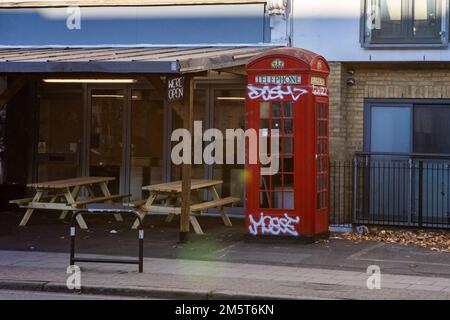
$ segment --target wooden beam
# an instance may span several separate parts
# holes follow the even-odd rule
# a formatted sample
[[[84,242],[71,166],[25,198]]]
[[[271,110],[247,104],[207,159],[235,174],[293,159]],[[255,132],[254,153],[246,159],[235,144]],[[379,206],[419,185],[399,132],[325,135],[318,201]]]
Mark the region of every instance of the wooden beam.
[[[183,163],[182,168],[182,197],[180,223],[180,230],[179,241],[182,243],[187,241],[188,236],[189,232],[190,216],[190,204],[191,182],[191,175],[192,169],[190,161],[189,163]],[[193,77],[189,75],[185,77],[184,100],[183,106],[184,110],[184,128],[188,130],[192,137],[193,127],[193,120],[194,88]]]
[[[13,81],[11,85],[1,94],[0,95],[0,106],[2,106],[6,104],[15,96],[18,91],[20,91],[27,82],[27,80],[23,78],[17,78],[17,79]]]

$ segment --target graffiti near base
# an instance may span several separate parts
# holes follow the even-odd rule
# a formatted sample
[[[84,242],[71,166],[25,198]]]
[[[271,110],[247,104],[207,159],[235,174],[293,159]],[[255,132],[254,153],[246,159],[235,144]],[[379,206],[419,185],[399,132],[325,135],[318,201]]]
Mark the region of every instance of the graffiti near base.
[[[273,100],[278,99],[282,99],[286,96],[290,96],[296,102],[302,95],[307,93],[308,91],[305,89],[295,87],[287,86],[281,87],[283,86],[264,86],[258,87],[251,85],[247,85],[249,98],[253,100],[256,99],[261,98],[265,101]]]
[[[268,216],[261,212],[258,221],[255,220],[252,214],[249,215],[250,224],[249,229],[250,234],[255,235],[261,234],[262,235],[268,234],[269,235],[278,235],[282,234],[285,235],[298,236],[295,226],[300,223],[300,217],[291,218],[286,212],[281,217],[273,216]],[[260,233],[257,231],[260,226]]]

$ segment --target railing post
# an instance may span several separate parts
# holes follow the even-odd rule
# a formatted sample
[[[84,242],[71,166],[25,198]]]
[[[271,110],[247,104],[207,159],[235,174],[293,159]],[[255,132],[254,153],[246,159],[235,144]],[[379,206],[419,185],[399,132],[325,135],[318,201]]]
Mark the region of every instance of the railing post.
[[[418,171],[419,169],[418,176],[418,209],[417,207],[418,215],[418,226],[422,228],[423,220],[423,161],[419,159],[419,166]]]
[[[414,198],[413,193],[413,161],[411,158],[408,160],[409,168],[409,194],[410,198],[409,205],[408,224],[410,226],[412,225],[413,205]]]
[[[352,213],[353,217],[352,222],[353,224],[356,220],[357,206],[357,198],[358,182],[358,169],[357,171],[358,166],[358,162],[356,157],[354,157],[353,160],[353,183],[352,202]]]

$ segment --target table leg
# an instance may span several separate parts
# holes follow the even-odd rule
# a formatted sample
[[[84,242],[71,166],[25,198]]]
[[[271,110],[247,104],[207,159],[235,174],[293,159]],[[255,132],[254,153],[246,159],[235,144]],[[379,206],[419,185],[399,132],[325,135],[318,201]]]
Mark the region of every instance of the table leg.
[[[196,217],[192,215],[192,213],[191,212],[189,218],[191,225],[192,225],[194,230],[196,234],[198,234],[202,235],[203,233],[202,229]]]
[[[169,213],[165,220],[166,223],[168,223],[172,222],[175,216],[175,214],[171,213]],[[164,204],[165,207],[167,207],[170,203],[172,201],[172,197],[169,195]]]
[[[72,198],[75,199],[77,198],[80,190],[80,186],[75,186],[71,193],[72,194]],[[59,217],[60,220],[64,220],[69,212],[66,210],[63,211],[62,211]]]
[[[70,205],[76,202],[73,196],[72,197],[72,193],[69,188],[67,188],[65,193],[64,194],[66,200],[69,205]],[[88,229],[87,225],[84,219],[81,214],[77,214],[76,219],[81,229]]]
[[[100,182],[100,187],[104,196],[108,197],[112,195],[111,194],[107,186],[107,184],[106,182],[102,182],[101,184]],[[114,214],[116,221],[122,222],[124,221],[122,215],[120,214]],[[110,200],[105,203],[109,203],[111,204],[114,203]]]
[[[220,210],[220,214],[225,225],[229,227],[232,227],[232,224],[228,216],[225,211],[225,210],[223,206],[218,210]],[[219,200],[220,198],[220,197],[215,187],[213,185],[210,189],[211,192],[214,199],[215,200]]]
[[[28,208],[25,213],[19,225],[20,226],[22,227],[26,226],[26,225],[32,214],[34,210],[35,209],[29,208]],[[34,197],[33,198],[32,202],[39,202],[39,201],[43,194],[43,191],[37,191]]]
[[[144,205],[144,207],[151,206],[156,198],[157,195],[153,193],[150,193],[149,197]],[[142,223],[147,213],[146,211],[142,210],[139,213]],[[132,229],[137,229],[139,225],[139,220],[137,219],[133,222]]]

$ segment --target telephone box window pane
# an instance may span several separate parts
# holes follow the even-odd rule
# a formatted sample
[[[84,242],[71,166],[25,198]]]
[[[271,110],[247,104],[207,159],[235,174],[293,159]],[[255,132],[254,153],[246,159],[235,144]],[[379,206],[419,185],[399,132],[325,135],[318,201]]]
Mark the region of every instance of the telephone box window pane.
[[[268,102],[261,102],[260,105],[260,117],[261,119],[266,118],[270,118],[270,103]]]
[[[273,118],[277,118],[281,117],[281,103],[279,102],[273,102],[272,105],[272,116]]]
[[[293,103],[291,102],[285,102],[284,105],[284,117],[287,118],[293,117]]]
[[[284,177],[284,188],[286,191],[286,188],[293,188],[294,184],[293,174],[285,174]]]
[[[277,174],[272,176],[272,188],[274,189],[278,189],[282,187],[282,176],[281,174]]]
[[[271,200],[271,193],[269,192],[260,192],[260,208],[270,208]]]
[[[282,140],[284,140],[283,149],[283,153],[286,154],[292,154],[293,152],[293,138],[287,137],[286,137]]]
[[[293,134],[293,120],[284,120],[284,134]]]
[[[269,190],[270,188],[270,181],[269,176],[260,176],[260,189],[263,190]]]
[[[284,192],[284,209],[289,210],[293,210],[294,208],[294,193],[292,192]]]
[[[283,160],[283,172],[286,173],[290,173],[294,172],[294,162],[292,157],[284,157]]]
[[[283,209],[283,192],[273,192],[273,208],[276,209]]]
[[[276,129],[281,130],[281,120],[277,119],[276,120],[272,120],[272,129]]]
[[[262,119],[264,120],[260,120],[260,129],[268,129],[270,126],[270,120],[268,120]]]

